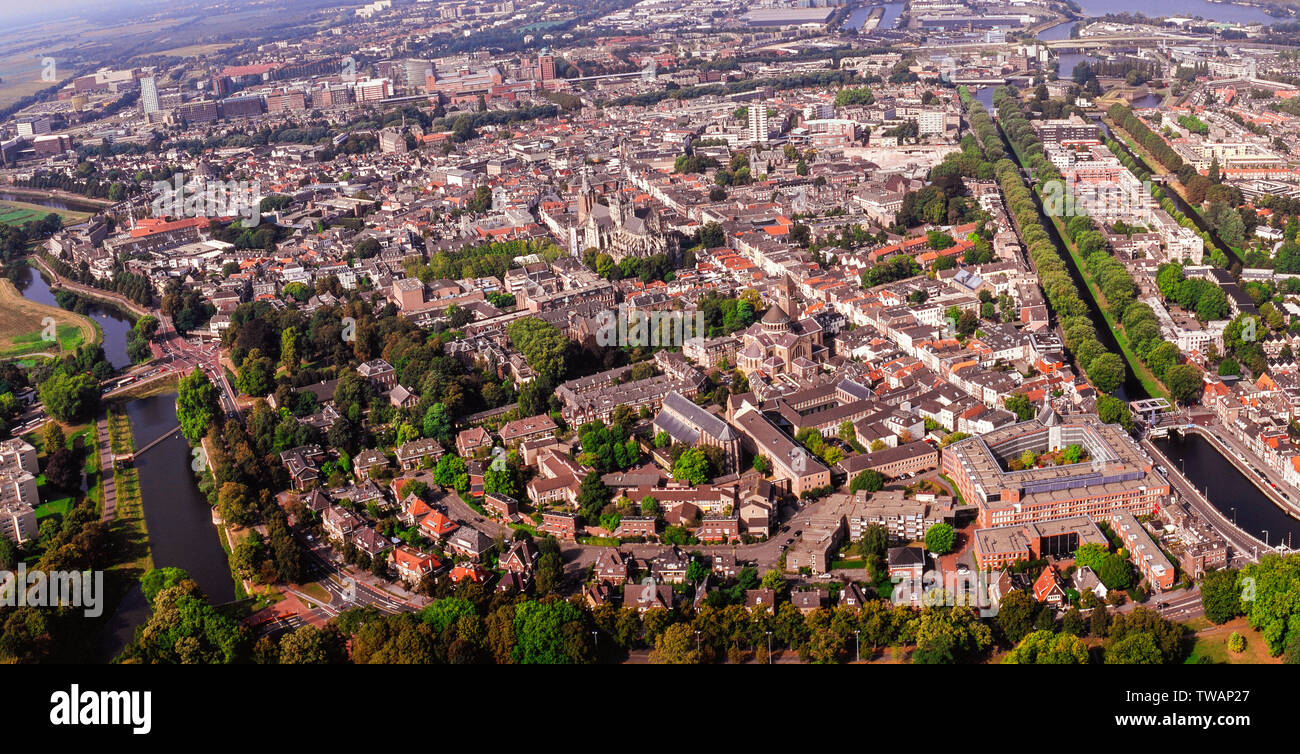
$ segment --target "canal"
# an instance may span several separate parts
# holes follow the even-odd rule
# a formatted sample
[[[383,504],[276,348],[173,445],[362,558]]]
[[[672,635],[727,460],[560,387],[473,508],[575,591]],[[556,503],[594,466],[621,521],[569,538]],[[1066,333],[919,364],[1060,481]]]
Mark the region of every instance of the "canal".
[[[1275,504],[1265,495],[1206,439],[1194,434],[1183,436],[1172,434],[1167,438],[1161,438],[1151,441],[1175,463],[1188,479],[1203,491],[1212,504],[1229,520],[1235,520],[1238,527],[1254,536],[1271,544],[1283,543],[1290,546],[1300,542],[1300,522]]]
[[[1123,352],[1105,320],[1096,301],[1078,269],[1054,223],[1048,222],[1039,195],[1031,186],[1030,191],[1044,227],[1063,260],[1070,277],[1079,291],[1080,297],[1087,308],[1099,342],[1109,351],[1123,358]],[[1125,379],[1123,384],[1114,391],[1113,395],[1127,402],[1150,396],[1135,375],[1132,366],[1125,360]],[[1022,179],[1025,166],[1020,163],[1018,156],[998,123],[998,130],[1008,157],[1022,169]]]
[[[191,449],[183,436],[176,434],[136,458],[135,466],[138,472],[150,550],[154,568],[175,567],[185,570],[196,582],[212,604],[223,604],[236,599],[227,557],[212,519],[212,509],[198,488],[191,470]],[[135,447],[140,448],[173,431],[178,424],[175,407],[176,395],[172,393],[134,400],[125,407],[131,424]],[[107,660],[115,657],[133,638],[135,629],[149,619],[150,609],[139,588],[135,587],[126,596],[110,620],[102,637],[101,653]]]
[[[103,347],[106,359],[116,369],[121,369],[131,366],[131,361],[127,353],[127,337],[133,326],[133,321],[117,308],[85,298],[86,307],[85,314],[97,323],[103,334]],[[49,285],[36,267],[28,266],[19,273],[21,274],[15,285],[25,298],[35,302],[59,308],[59,303]]]
[[[1176,208],[1190,219],[1198,229],[1207,233],[1215,248],[1222,252],[1229,261],[1243,262],[1235,251],[1220,239],[1218,235],[1201,216],[1200,212],[1190,207],[1184,199],[1170,186],[1163,186],[1162,190],[1165,196],[1169,197]],[[1137,165],[1154,175],[1151,165],[1135,152],[1120,138],[1114,137],[1111,130],[1104,120],[1099,115],[1092,117],[1099,125],[1106,136],[1113,138],[1123,151],[1131,157]]]
[[[851,30],[858,30],[866,21],[873,10],[878,7],[883,7],[884,11],[879,24],[874,28],[882,30],[893,29],[906,4],[905,2],[887,2],[885,3],[874,3],[856,8],[845,21],[843,28]]]
[[[177,433],[136,458],[135,466],[138,471],[151,550],[155,567],[175,566],[187,570],[214,604],[229,602],[236,597],[226,555],[212,520],[212,509],[198,488],[191,470],[192,452],[185,438]],[[177,428],[176,395],[172,393],[135,400],[126,406],[136,447],[142,447]]]

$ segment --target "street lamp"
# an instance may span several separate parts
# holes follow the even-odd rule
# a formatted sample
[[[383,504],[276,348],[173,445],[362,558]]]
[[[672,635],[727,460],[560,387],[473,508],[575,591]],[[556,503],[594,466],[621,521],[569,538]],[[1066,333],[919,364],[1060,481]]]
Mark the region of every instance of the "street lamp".
[[[1269,533],[1267,529],[1264,529],[1263,531],[1266,548],[1268,547],[1268,539]]]
[[[592,630],[591,632],[596,651],[598,652],[598,633],[596,630]]]
[[[768,642],[768,649],[769,665],[773,664],[772,657],[771,641],[772,631],[766,631]]]
[[[860,662],[860,630],[855,630],[855,646],[856,662]]]
[[[694,633],[697,640],[697,655],[701,651],[700,646],[700,636],[701,632],[697,629]]]

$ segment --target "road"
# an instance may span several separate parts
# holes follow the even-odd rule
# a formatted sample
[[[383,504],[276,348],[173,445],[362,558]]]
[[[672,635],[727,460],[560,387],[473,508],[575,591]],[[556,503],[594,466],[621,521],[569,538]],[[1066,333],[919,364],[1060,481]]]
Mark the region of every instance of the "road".
[[[1294,517],[1300,518],[1300,505],[1296,501],[1300,493],[1284,479],[1282,475],[1266,463],[1233,434],[1232,430],[1215,420],[1204,427],[1204,431],[1199,433],[1219,449],[1220,453],[1228,460],[1267,497],[1280,508]],[[1282,497],[1284,491],[1288,497]]]
[[[1248,553],[1256,553],[1264,544],[1231,523],[1182,473],[1172,461],[1167,457],[1148,439],[1143,438],[1140,442],[1144,450],[1153,458],[1162,459],[1168,471],[1166,475],[1172,490],[1176,492],[1181,500],[1186,501],[1199,517],[1230,544],[1234,552],[1243,557]]]
[[[169,317],[159,312],[159,328],[152,343],[156,360],[166,364],[168,369],[187,375],[195,368],[201,368],[218,389],[221,406],[227,416],[238,417],[241,411],[234,390],[230,385],[220,362],[220,346],[216,343],[204,343],[196,338],[185,338],[176,331]]]

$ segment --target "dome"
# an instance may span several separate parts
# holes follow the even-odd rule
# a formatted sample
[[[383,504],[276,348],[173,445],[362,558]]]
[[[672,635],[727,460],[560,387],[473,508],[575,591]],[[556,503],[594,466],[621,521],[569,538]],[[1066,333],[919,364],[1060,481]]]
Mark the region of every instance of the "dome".
[[[790,317],[779,305],[773,304],[761,319],[762,324],[784,324],[790,322]]]

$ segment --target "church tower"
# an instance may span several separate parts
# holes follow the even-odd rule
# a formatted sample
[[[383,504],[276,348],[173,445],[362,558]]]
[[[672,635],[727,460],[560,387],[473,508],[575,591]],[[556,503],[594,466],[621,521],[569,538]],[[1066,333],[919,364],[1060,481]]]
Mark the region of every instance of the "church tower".
[[[579,224],[584,224],[591,215],[596,202],[595,193],[590,184],[588,171],[584,170],[582,174],[582,180],[577,203],[577,218]]]
[[[796,307],[794,285],[791,277],[787,273],[778,289],[777,294],[777,304],[791,319],[798,319],[799,313]]]
[[[616,185],[611,195],[608,199],[608,204],[610,216],[615,228],[622,228],[624,220],[622,201],[622,183],[620,180]]]

